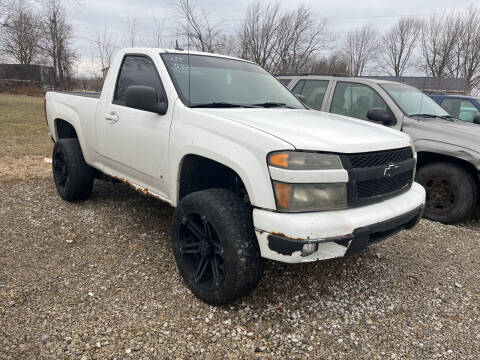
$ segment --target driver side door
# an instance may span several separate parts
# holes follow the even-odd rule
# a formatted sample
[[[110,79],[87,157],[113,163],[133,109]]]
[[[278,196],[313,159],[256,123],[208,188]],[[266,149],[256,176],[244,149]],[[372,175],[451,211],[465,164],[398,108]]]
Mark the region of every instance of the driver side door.
[[[172,110],[163,115],[152,112],[140,110],[128,107],[125,102],[126,91],[129,86],[136,85],[153,87],[156,91],[158,100],[166,97],[164,88],[155,64],[151,58],[145,55],[127,54],[123,59],[120,69],[111,101],[106,103],[103,112],[99,114],[100,134],[102,138],[100,151],[104,161],[106,172],[119,177],[164,197],[167,195],[166,176],[168,161],[168,155],[169,133]]]

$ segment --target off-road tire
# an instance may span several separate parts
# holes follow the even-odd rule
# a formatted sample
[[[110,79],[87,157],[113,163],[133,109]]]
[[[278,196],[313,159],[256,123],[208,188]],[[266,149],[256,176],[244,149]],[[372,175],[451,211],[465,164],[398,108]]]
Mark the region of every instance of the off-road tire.
[[[70,201],[83,200],[89,198],[93,188],[94,174],[94,170],[85,162],[79,142],[77,138],[66,138],[57,140],[53,149],[52,164],[53,177],[58,193],[63,200]],[[61,172],[64,168],[66,173]]]
[[[416,177],[416,181],[426,188],[427,194],[427,203],[425,208],[424,217],[428,219],[446,224],[454,224],[468,219],[472,214],[477,204],[478,194],[478,185],[471,173],[462,167],[453,163],[445,162],[436,162],[425,165],[418,169]],[[450,209],[444,211],[440,211],[429,205],[433,196],[436,194],[431,189],[432,179],[444,179],[450,186],[455,193],[455,200]]]
[[[262,277],[264,268],[264,259],[261,257],[257,239],[254,230],[251,206],[243,201],[239,196],[226,189],[209,189],[204,191],[194,192],[184,197],[180,202],[173,215],[172,234],[172,243],[174,256],[180,273],[189,289],[199,298],[209,304],[218,305],[232,302],[239,298],[248,294],[257,287]],[[207,290],[198,284],[188,267],[187,261],[183,251],[185,232],[189,230],[185,224],[189,216],[197,216],[198,213],[206,223],[211,224],[211,228],[216,234],[216,242],[221,245],[223,257],[223,280],[218,288]],[[189,256],[198,257],[197,254]]]

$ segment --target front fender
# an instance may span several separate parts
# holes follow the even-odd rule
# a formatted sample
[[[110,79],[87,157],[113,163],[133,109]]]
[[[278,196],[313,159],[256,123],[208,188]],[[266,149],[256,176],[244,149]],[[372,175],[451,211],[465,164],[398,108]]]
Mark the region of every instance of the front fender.
[[[480,154],[473,150],[456,145],[443,142],[422,139],[420,140],[415,140],[414,143],[415,148],[418,153],[425,152],[435,153],[444,155],[464,160],[473,165],[480,170]]]
[[[232,121],[217,117],[213,117],[179,105],[178,111],[176,108],[170,136],[170,159],[169,174],[173,174],[169,180],[169,192],[171,196],[172,205],[176,206],[178,202],[179,179],[182,159],[189,154],[201,156],[218,162],[230,168],[237,173],[244,183],[252,205],[256,207],[275,210],[276,206],[269,172],[267,164],[267,154],[276,150],[287,150],[294,149],[291,145],[271,135],[257,129]]]

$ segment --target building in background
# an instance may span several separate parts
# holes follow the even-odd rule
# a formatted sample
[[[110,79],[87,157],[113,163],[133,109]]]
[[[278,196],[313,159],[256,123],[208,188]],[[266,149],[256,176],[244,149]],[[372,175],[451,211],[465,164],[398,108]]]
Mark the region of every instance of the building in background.
[[[16,87],[32,86],[45,89],[49,88],[53,81],[54,69],[51,67],[40,65],[31,65],[9,64],[0,64],[0,91],[8,91]]]

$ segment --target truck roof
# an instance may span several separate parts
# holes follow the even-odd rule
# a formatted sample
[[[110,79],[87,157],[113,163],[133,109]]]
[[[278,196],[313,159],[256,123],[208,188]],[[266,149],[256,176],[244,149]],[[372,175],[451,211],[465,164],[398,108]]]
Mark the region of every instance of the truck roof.
[[[144,47],[133,47],[129,48],[123,48],[121,51],[125,53],[132,52],[144,52],[151,51],[152,49],[161,53],[170,53],[198,55],[215,57],[222,58],[237,60],[251,63],[255,63],[254,62],[247,60],[239,58],[226,55],[205,52],[195,51],[184,49],[180,50],[180,49],[156,48]]]

